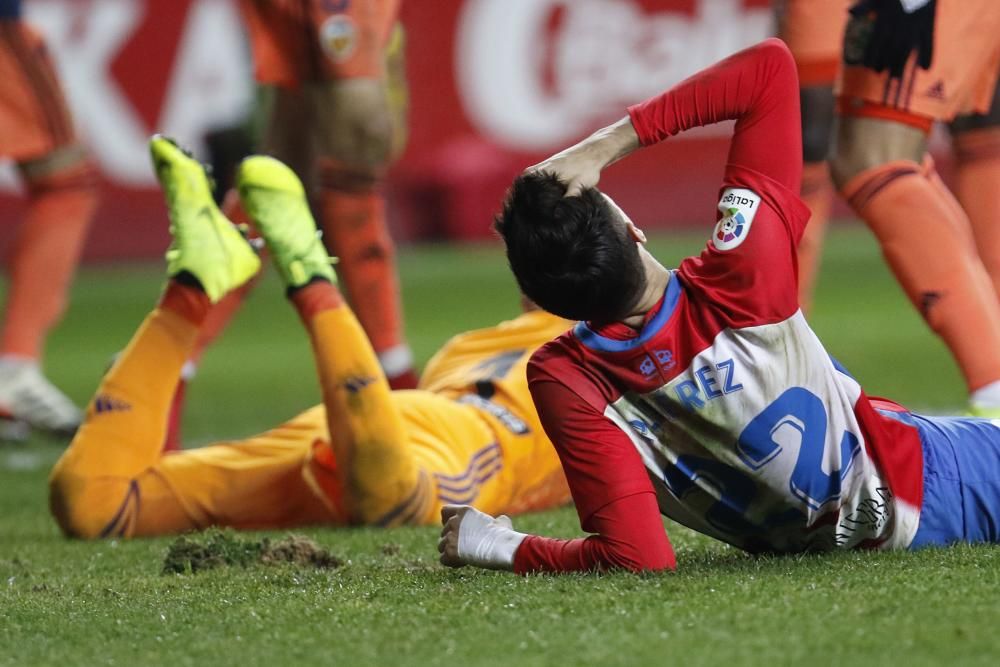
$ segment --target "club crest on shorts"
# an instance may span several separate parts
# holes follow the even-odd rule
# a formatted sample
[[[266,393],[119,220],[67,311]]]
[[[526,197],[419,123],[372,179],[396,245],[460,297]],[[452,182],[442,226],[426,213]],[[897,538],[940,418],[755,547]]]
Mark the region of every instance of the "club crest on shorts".
[[[320,27],[319,35],[322,46],[328,57],[337,64],[346,61],[354,54],[357,44],[357,29],[355,23],[351,17],[343,14],[328,17]]]
[[[740,245],[746,238],[749,233],[751,225],[760,204],[760,197],[755,193],[749,190],[740,188],[726,188],[723,193],[718,206],[723,216],[717,223],[712,235],[712,241],[717,250],[730,250]]]

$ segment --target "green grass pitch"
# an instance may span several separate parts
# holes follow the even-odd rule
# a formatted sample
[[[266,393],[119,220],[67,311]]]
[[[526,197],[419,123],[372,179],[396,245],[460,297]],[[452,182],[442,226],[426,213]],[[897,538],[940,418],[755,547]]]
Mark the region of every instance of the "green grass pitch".
[[[989,665],[1000,659],[1000,549],[970,546],[912,553],[864,553],[757,559],[667,523],[680,563],[675,574],[648,576],[622,574],[525,578],[490,572],[445,570],[436,563],[436,528],[301,530],[348,563],[335,571],[284,566],[221,569],[195,575],[160,574],[169,539],[82,543],[63,540],[47,513],[45,478],[60,444],[40,439],[25,445],[0,447],[0,665],[468,665]],[[812,322],[823,341],[872,394],[888,395],[914,407],[940,412],[961,408],[964,391],[946,350],[924,327],[884,268],[873,240],[860,228],[842,227],[831,236]],[[271,274],[253,296],[231,330],[208,355],[190,393],[184,437],[192,445],[253,434],[318,401],[318,390],[304,334]],[[400,257],[410,338],[421,361],[451,334],[514,315],[518,301],[498,247],[406,249]],[[143,266],[83,270],[75,287],[71,310],[49,342],[48,372],[79,401],[86,401],[110,355],[122,347],[159,292],[162,268]],[[566,538],[580,533],[574,511],[565,509],[520,518],[516,527]],[[704,234],[654,238],[653,250],[665,263],[699,250]]]

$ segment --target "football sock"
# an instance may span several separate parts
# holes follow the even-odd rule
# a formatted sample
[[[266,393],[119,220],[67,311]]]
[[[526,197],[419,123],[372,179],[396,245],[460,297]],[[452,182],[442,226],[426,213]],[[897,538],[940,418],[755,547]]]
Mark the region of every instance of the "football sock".
[[[13,247],[9,269],[10,281],[0,345],[0,354],[38,359],[41,354],[46,335],[64,311],[70,286],[97,202],[94,167],[88,162],[83,162],[44,177],[34,179],[27,184],[29,202],[27,212]]]
[[[945,189],[935,183],[936,175],[930,162],[922,166],[910,161],[893,161],[862,172],[849,181],[841,191],[856,213],[864,219],[878,239],[887,262],[909,298],[928,324],[946,343],[960,367],[970,392],[1000,379],[1000,307],[985,269],[977,256],[966,219],[961,208]]]
[[[979,254],[991,278],[996,292],[1000,296],[1000,226],[996,217],[1000,207],[1000,126],[968,131],[954,135],[953,144],[957,159],[955,191],[959,201],[969,217]]]
[[[1000,408],[1000,381],[995,381],[984,386],[974,391],[970,395],[970,406],[975,409],[993,409]]]
[[[343,486],[345,509],[353,522],[369,524],[384,520],[402,500],[413,496],[419,478],[416,464],[408,449],[408,439],[401,415],[391,396],[391,391],[366,334],[335,286],[323,280],[317,280],[289,294],[310,336],[327,413],[332,448]]]
[[[137,520],[139,502],[130,499],[139,492],[134,479],[157,462],[161,455],[168,413],[180,373],[198,333],[198,326],[211,306],[207,294],[171,279],[158,305],[147,317],[102,380],[76,436],[53,470],[50,482],[52,511],[65,530],[88,536],[131,534]],[[150,480],[151,484],[163,487],[162,481]]]
[[[808,162],[804,164],[800,199],[810,208],[811,216],[798,246],[799,284],[799,300],[803,311],[807,312],[811,309],[815,284],[821,262],[822,248],[832,204],[833,190],[826,161],[822,162]]]
[[[378,191],[376,179],[371,172],[353,168],[325,158],[320,165],[319,220],[328,250],[339,259],[337,269],[348,298],[372,345],[384,364],[384,370],[394,388],[411,388],[416,385],[412,367],[412,356],[404,338],[399,288],[395,262],[395,249],[386,224],[384,200]]]

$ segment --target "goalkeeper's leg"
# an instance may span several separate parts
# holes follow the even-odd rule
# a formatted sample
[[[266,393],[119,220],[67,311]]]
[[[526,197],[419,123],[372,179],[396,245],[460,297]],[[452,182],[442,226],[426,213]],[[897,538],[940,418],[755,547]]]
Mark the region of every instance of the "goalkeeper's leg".
[[[244,206],[267,243],[275,267],[287,286],[289,295],[309,333],[314,353],[328,419],[332,452],[343,489],[343,504],[351,523],[377,523],[401,503],[417,509],[432,502],[430,491],[408,446],[408,434],[379,361],[366,334],[334,284],[336,280],[326,250],[317,235],[301,182],[289,167],[271,158],[258,156],[245,159],[237,179]]]
[[[50,481],[52,511],[67,534],[86,537],[129,534],[138,518],[142,493],[136,479],[159,459],[170,403],[179,375],[211,304],[245,282],[259,270],[259,261],[247,242],[213,204],[207,177],[201,166],[168,140],[156,138],[150,143],[154,164],[166,197],[174,240],[167,253],[170,281],[158,307],[147,318],[121,356],[105,376],[75,438],[54,469]],[[150,494],[167,493],[163,481],[149,478]]]

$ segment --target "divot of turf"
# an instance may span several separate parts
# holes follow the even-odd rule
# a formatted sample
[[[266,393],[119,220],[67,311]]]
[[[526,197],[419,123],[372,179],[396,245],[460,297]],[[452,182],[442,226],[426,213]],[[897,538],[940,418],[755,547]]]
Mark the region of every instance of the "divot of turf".
[[[165,556],[162,573],[167,574],[195,573],[223,566],[238,566],[246,568],[262,564],[285,564],[322,569],[341,567],[343,561],[306,536],[290,535],[275,541],[265,537],[261,540],[244,539],[229,531],[213,530],[199,536],[181,536],[171,544]]]

